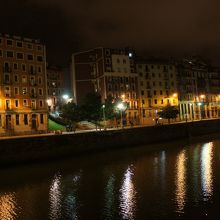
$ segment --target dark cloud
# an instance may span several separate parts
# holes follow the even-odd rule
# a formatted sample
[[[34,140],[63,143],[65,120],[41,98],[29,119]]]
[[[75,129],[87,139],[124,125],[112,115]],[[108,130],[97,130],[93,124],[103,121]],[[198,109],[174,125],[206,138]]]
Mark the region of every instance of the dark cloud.
[[[3,6],[0,24],[2,28],[2,32],[14,32],[44,39],[47,44],[51,61],[54,62],[67,63],[71,53],[81,49],[85,49],[97,46],[110,46],[114,47],[127,46],[131,46],[136,48],[140,51],[144,51],[157,55],[183,55],[186,53],[200,53],[205,56],[218,61],[220,45],[220,30],[219,26],[220,16],[219,10],[220,4],[219,0],[153,0],[93,0],[9,0],[5,0]]]

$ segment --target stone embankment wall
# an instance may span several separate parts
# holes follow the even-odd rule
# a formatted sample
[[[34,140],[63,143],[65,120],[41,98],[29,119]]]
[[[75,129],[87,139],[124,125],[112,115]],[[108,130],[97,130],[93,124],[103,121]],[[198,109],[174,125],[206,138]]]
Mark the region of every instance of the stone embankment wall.
[[[110,150],[116,148],[131,147],[146,144],[147,149],[147,144],[181,139],[214,133],[220,132],[220,120],[206,120],[202,121],[185,123],[148,127],[144,127],[104,131],[83,133],[71,134],[40,136],[9,139],[0,139],[0,164],[3,165],[48,160],[58,158],[64,158],[68,156],[75,156],[81,154],[106,150]]]

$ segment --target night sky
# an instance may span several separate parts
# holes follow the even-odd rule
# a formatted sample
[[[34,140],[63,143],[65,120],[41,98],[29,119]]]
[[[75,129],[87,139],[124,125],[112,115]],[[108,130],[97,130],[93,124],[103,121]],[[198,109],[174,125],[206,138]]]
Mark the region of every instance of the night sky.
[[[116,47],[120,47],[129,46],[135,48],[141,54],[160,56],[172,56],[201,55],[208,59],[212,59],[217,65],[220,54],[220,0],[111,0],[7,0],[0,0],[1,4],[0,23],[0,32],[41,39],[46,43],[48,52],[48,58],[49,62],[61,65],[68,65],[72,51],[74,52],[99,46]]]

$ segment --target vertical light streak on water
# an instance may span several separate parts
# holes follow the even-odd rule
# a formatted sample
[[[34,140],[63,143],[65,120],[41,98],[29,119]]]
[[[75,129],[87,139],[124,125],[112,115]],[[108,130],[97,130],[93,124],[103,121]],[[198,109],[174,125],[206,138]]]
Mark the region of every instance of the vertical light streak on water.
[[[177,207],[177,212],[182,213],[184,213],[184,209],[186,200],[186,153],[184,149],[183,151],[181,151],[177,157],[176,166],[176,180],[175,178],[176,186],[176,193],[175,191]]]
[[[203,199],[204,201],[208,201],[212,196],[213,192],[213,173],[212,169],[213,153],[213,143],[211,142],[206,144],[205,143],[202,147],[201,154],[201,183],[202,187]]]
[[[123,183],[121,188],[120,191],[120,212],[123,219],[130,220],[134,219],[135,215],[136,203],[136,190],[134,186],[132,178],[134,174],[133,175],[133,171],[131,167],[130,168],[129,166],[124,175]]]
[[[82,172],[80,170],[80,172],[72,177],[71,184],[68,189],[66,194],[63,202],[64,203],[63,206],[65,207],[63,207],[65,214],[66,218],[68,219],[72,219],[77,220],[79,217],[79,210],[80,202],[79,202],[77,194],[79,189]],[[66,188],[68,187],[66,186],[65,186]]]
[[[166,165],[166,155],[165,151],[162,151],[160,157],[160,183],[163,190],[165,189],[165,185],[166,181],[165,181]]]
[[[14,193],[10,193],[8,194],[0,195],[0,219],[3,220],[11,220],[16,219],[17,214],[16,211],[17,207],[15,194]]]
[[[104,217],[106,220],[109,219],[113,219],[114,211],[114,202],[115,204],[114,197],[115,193],[114,189],[115,181],[115,177],[113,174],[109,177],[105,191],[105,209],[103,215],[104,213]]]
[[[61,215],[61,201],[62,197],[61,186],[61,178],[62,178],[60,174],[56,174],[54,177],[54,178],[50,187],[49,193],[50,209],[50,219],[54,220],[59,219],[60,219]]]

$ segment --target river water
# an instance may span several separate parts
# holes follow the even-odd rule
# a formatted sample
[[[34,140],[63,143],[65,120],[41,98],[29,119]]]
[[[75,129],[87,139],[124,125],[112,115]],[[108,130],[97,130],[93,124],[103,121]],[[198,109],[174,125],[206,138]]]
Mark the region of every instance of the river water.
[[[202,140],[192,143],[183,142],[167,143],[151,146],[154,150],[149,151],[147,146],[141,146],[134,149],[127,149],[117,150],[113,152],[106,152],[63,161],[46,163],[39,165],[30,165],[21,167],[4,169],[0,170],[0,220],[7,220],[17,219],[28,220],[39,220],[50,219],[55,220],[62,219],[66,220],[73,219],[98,219],[132,219],[220,219],[220,140]]]

